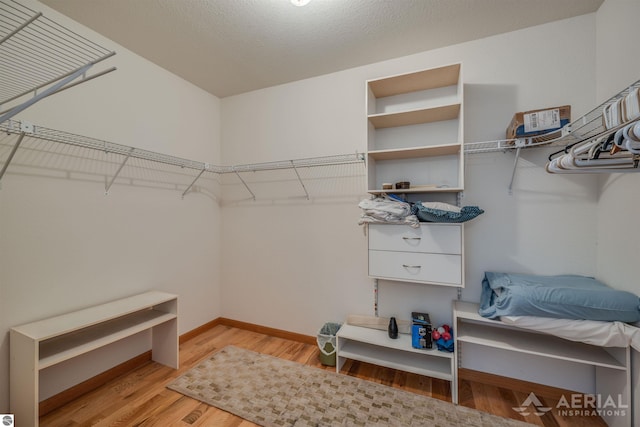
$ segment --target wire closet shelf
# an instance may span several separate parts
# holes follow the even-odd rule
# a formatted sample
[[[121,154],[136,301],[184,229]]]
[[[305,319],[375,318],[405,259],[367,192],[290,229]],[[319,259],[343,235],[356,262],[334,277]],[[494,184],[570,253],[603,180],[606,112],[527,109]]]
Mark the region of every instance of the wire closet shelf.
[[[94,65],[114,55],[114,52],[84,37],[37,12],[13,0],[0,0],[0,76],[0,110],[0,122],[4,122],[41,99],[81,83],[115,70],[115,66],[89,76],[85,73]]]
[[[603,108],[608,105],[624,97],[635,89],[640,88],[640,79],[617,93],[576,120],[565,126],[559,130],[549,132],[541,135],[524,138],[476,142],[469,142],[465,143],[465,153],[477,153],[501,151],[543,146],[564,146],[563,150],[581,142],[588,141],[602,136],[614,132],[629,123],[625,123],[613,129],[606,129],[603,122],[602,116]]]
[[[34,125],[23,121],[13,120],[8,120],[0,124],[0,132],[14,137],[19,140],[14,144],[12,152],[5,159],[0,175],[0,181],[20,143],[21,139],[25,137],[54,143],[61,146],[67,146],[78,147],[92,151],[118,155],[120,159],[120,165],[108,182],[105,188],[107,192],[126,163],[132,159],[136,159],[169,166],[182,171],[189,170],[194,171],[192,180],[182,194],[184,196],[204,174],[210,175],[235,174],[255,201],[255,195],[246,180],[242,178],[242,173],[270,171],[289,169],[294,170],[296,178],[300,183],[305,192],[307,198],[310,198],[302,179],[298,172],[299,168],[308,168],[355,164],[364,164],[365,158],[362,153],[343,154],[259,163],[222,166],[173,156],[67,132]]]

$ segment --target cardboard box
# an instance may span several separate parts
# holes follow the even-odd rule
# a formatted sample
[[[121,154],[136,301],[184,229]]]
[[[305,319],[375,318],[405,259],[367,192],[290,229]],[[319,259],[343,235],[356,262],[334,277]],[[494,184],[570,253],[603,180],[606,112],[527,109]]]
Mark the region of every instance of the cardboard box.
[[[506,131],[506,139],[512,139],[539,135],[558,130],[570,123],[571,117],[571,105],[563,106],[515,113]]]

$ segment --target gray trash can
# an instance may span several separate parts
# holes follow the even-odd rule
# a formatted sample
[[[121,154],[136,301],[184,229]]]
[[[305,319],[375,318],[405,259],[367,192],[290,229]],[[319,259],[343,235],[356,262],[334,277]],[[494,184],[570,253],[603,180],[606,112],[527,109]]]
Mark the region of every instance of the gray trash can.
[[[320,352],[319,359],[322,364],[328,366],[336,366],[336,335],[342,324],[329,322],[330,323],[325,323],[318,333],[317,337],[317,341]]]

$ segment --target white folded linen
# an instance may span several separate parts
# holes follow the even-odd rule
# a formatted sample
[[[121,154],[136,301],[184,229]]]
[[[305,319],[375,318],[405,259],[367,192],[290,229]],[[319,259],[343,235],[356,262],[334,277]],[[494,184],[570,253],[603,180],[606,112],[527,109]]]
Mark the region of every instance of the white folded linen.
[[[500,319],[503,323],[520,328],[542,332],[569,340],[604,347],[625,347],[630,346],[640,352],[640,329],[627,323],[617,321],[611,322],[587,320],[577,320],[550,318],[530,316],[501,316]]]

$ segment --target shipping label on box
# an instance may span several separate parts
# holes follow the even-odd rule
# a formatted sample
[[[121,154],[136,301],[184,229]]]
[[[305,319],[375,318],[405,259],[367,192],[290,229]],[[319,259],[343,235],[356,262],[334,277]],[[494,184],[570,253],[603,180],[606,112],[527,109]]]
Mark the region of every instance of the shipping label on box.
[[[559,107],[555,109],[547,110],[524,114],[524,129],[525,133],[535,132],[561,128],[560,113]]]

